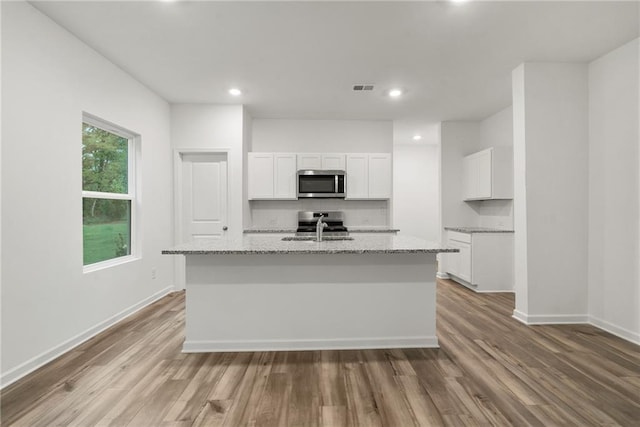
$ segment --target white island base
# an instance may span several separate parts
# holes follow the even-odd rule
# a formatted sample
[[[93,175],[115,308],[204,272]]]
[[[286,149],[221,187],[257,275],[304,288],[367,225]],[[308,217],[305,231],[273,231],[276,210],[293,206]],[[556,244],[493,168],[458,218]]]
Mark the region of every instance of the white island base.
[[[414,348],[438,347],[436,332],[436,253],[299,254],[244,254],[186,255],[186,326],[184,352],[205,352],[346,349]]]

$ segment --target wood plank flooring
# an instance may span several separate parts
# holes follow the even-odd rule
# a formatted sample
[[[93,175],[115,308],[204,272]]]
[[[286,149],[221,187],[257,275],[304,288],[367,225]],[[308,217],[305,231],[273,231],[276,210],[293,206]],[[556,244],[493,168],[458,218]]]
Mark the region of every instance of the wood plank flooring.
[[[640,426],[640,347],[586,325],[527,327],[510,318],[514,303],[512,294],[476,294],[449,281],[438,281],[437,326],[441,349],[183,354],[184,293],[176,293],[162,299],[2,391],[1,396],[2,426],[243,426],[247,425],[272,426],[441,426],[513,425],[518,426]]]

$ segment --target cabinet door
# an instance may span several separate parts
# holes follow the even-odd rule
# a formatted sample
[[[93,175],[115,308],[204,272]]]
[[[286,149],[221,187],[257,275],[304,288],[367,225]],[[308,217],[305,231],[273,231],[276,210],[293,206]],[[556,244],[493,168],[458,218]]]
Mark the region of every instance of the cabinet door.
[[[372,199],[389,199],[391,196],[391,184],[392,180],[391,169],[391,155],[387,153],[383,153],[381,154],[369,154],[368,167],[368,175],[369,179],[368,186],[368,197]]]
[[[345,170],[345,154],[322,154],[322,169],[327,170]]]
[[[272,153],[248,153],[248,199],[271,199],[274,195],[274,159]]]
[[[457,276],[466,281],[472,283],[471,276],[472,278],[471,263],[471,244],[464,243],[460,242],[455,242],[457,243],[457,247],[460,251],[458,255]]]
[[[297,155],[297,170],[322,169],[322,155],[314,153],[305,153]]]
[[[478,152],[474,160],[476,164],[475,168],[477,173],[476,196],[475,198],[481,198],[483,199],[492,197],[492,165],[492,152],[490,149]]]
[[[296,181],[297,171],[296,167],[297,161],[295,154],[279,153],[275,153],[274,156],[274,198],[279,199],[297,199]]]
[[[348,154],[346,160],[346,169],[347,191],[346,198],[351,199],[364,199],[368,198],[368,183],[369,179],[368,174],[368,154]]]
[[[457,253],[448,253],[446,254],[442,254],[447,256],[445,267],[446,268],[445,272],[453,275],[458,276],[459,267],[460,261],[459,259],[461,254]],[[447,247],[453,248],[455,249],[459,249],[459,244],[455,241],[448,239],[447,242]]]

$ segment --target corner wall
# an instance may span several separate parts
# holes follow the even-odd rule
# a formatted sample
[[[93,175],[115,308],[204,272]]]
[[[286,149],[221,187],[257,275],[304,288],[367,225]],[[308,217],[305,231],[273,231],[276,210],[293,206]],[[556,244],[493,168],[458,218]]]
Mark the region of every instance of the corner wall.
[[[588,84],[586,64],[564,63],[526,63],[514,70],[513,105],[514,113],[515,227],[516,309],[513,316],[527,323],[571,323],[587,321],[588,169]]]
[[[441,122],[440,127],[440,150],[441,154],[440,177],[441,189],[440,193],[441,207],[441,221],[440,238],[442,242],[446,241],[444,226],[471,226],[476,225],[476,214],[468,203],[463,202],[463,157],[478,150],[478,145],[480,130],[480,122]]]
[[[25,2],[2,2],[2,260],[2,360],[1,373],[3,387],[66,351],[134,311],[173,289],[173,265],[171,257],[161,255],[161,250],[172,245],[171,153],[169,139],[169,107],[166,102]],[[141,219],[142,257],[135,261],[89,273],[83,274],[81,124],[83,110],[141,135]],[[152,278],[152,269],[156,269],[156,279]]]
[[[639,220],[640,168],[639,100],[639,59],[640,39],[635,39],[589,64],[589,253],[588,271],[589,311],[591,322],[600,327],[640,344],[640,233]]]

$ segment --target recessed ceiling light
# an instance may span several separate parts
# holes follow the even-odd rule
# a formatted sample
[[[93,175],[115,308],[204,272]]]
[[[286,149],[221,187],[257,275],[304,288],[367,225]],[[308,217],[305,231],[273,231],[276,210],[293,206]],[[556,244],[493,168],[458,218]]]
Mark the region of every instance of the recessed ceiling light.
[[[402,95],[403,91],[401,89],[395,88],[397,89],[391,89],[388,93],[389,96],[392,97],[398,97]]]
[[[240,89],[236,88],[231,88],[230,90],[229,88],[229,93],[233,96],[239,96],[243,93],[242,92]]]
[[[422,138],[422,136],[417,134],[413,136],[413,140],[421,140]]]

